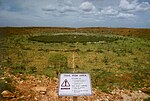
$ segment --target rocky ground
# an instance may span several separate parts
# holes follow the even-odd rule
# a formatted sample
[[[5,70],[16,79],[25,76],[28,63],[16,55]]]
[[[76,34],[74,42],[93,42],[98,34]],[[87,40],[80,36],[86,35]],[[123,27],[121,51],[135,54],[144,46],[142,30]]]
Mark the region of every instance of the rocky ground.
[[[59,97],[58,94],[58,78],[50,78],[46,76],[36,75],[27,75],[25,76],[21,74],[17,74],[13,75],[8,73],[4,73],[0,78],[0,79],[5,81],[6,83],[10,83],[15,87],[15,91],[13,92],[7,91],[9,90],[3,90],[1,93],[2,96],[0,100],[3,101],[73,101],[72,97]],[[92,95],[93,96],[82,96],[78,97],[78,101],[143,101],[144,99],[148,99],[145,101],[147,101],[150,99],[150,95],[147,94],[143,92],[144,90],[144,89],[148,89],[150,88],[143,88],[143,90],[134,91],[122,89],[116,89],[114,90],[110,93],[109,94],[93,88]],[[4,80],[7,78],[11,78],[11,80]],[[1,84],[0,87],[2,87]]]

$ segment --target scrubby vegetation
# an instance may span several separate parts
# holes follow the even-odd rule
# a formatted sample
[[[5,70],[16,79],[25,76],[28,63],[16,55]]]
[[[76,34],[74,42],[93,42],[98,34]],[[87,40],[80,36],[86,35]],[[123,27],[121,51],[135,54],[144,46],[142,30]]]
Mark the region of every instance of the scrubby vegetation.
[[[50,36],[46,35],[48,36],[44,35],[40,36],[36,36],[29,38],[29,40],[34,41],[42,42],[47,43],[64,43],[62,42],[70,43],[74,43],[78,42],[80,43],[93,42],[97,42],[102,41],[111,42],[121,39],[121,37],[113,37],[101,35],[102,36],[87,35],[78,35],[72,34],[74,35],[48,35]]]
[[[102,28],[104,29],[96,28],[81,28],[77,29],[69,28],[0,28],[0,50],[1,54],[0,59],[0,65],[2,69],[0,69],[0,75],[2,75],[5,69],[2,68],[9,68],[11,73],[15,74],[20,73],[24,75],[28,74],[37,74],[46,75],[50,77],[58,77],[59,73],[64,72],[72,72],[72,57],[73,51],[75,56],[75,66],[76,72],[87,72],[91,74],[93,87],[101,90],[107,92],[109,92],[116,88],[139,89],[145,87],[149,87],[150,71],[150,50],[149,29],[120,29]]]
[[[9,90],[10,92],[14,92],[15,90],[15,89],[10,83],[9,85],[9,81],[11,81],[11,79],[10,78],[6,78],[3,80],[0,79],[0,100],[2,96],[1,93],[5,90]]]

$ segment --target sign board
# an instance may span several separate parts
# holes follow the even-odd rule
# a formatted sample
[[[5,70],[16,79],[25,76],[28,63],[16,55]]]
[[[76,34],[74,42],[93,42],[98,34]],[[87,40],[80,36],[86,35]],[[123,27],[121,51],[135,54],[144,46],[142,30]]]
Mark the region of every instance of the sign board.
[[[85,73],[62,73],[64,74],[60,74],[59,83],[59,88],[58,95],[61,96],[88,96],[92,95],[91,79],[89,74]]]

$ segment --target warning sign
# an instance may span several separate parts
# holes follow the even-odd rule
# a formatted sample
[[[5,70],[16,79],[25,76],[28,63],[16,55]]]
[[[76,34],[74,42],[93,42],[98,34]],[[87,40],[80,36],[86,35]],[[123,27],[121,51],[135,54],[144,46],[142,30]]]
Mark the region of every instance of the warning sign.
[[[75,73],[69,74],[65,73],[67,74],[62,74],[60,75],[59,84],[59,90],[58,92],[59,96],[85,96],[92,95],[91,84],[91,79],[89,74],[85,73],[79,73],[73,74]]]
[[[70,87],[70,85],[67,79],[65,79],[63,83],[62,82],[61,87]]]

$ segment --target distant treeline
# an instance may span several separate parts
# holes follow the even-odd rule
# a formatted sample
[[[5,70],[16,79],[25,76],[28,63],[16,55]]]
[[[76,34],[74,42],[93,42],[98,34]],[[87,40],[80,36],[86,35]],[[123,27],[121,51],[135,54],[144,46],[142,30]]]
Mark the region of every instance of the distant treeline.
[[[44,33],[70,33],[74,32],[83,33],[91,33],[108,34],[114,34],[128,36],[135,36],[139,37],[150,38],[150,28],[115,28],[99,27],[93,27],[77,28],[61,27],[0,27],[0,35],[4,34],[5,35],[9,35],[16,34],[14,35],[18,34],[17,35],[23,34],[27,34]]]

